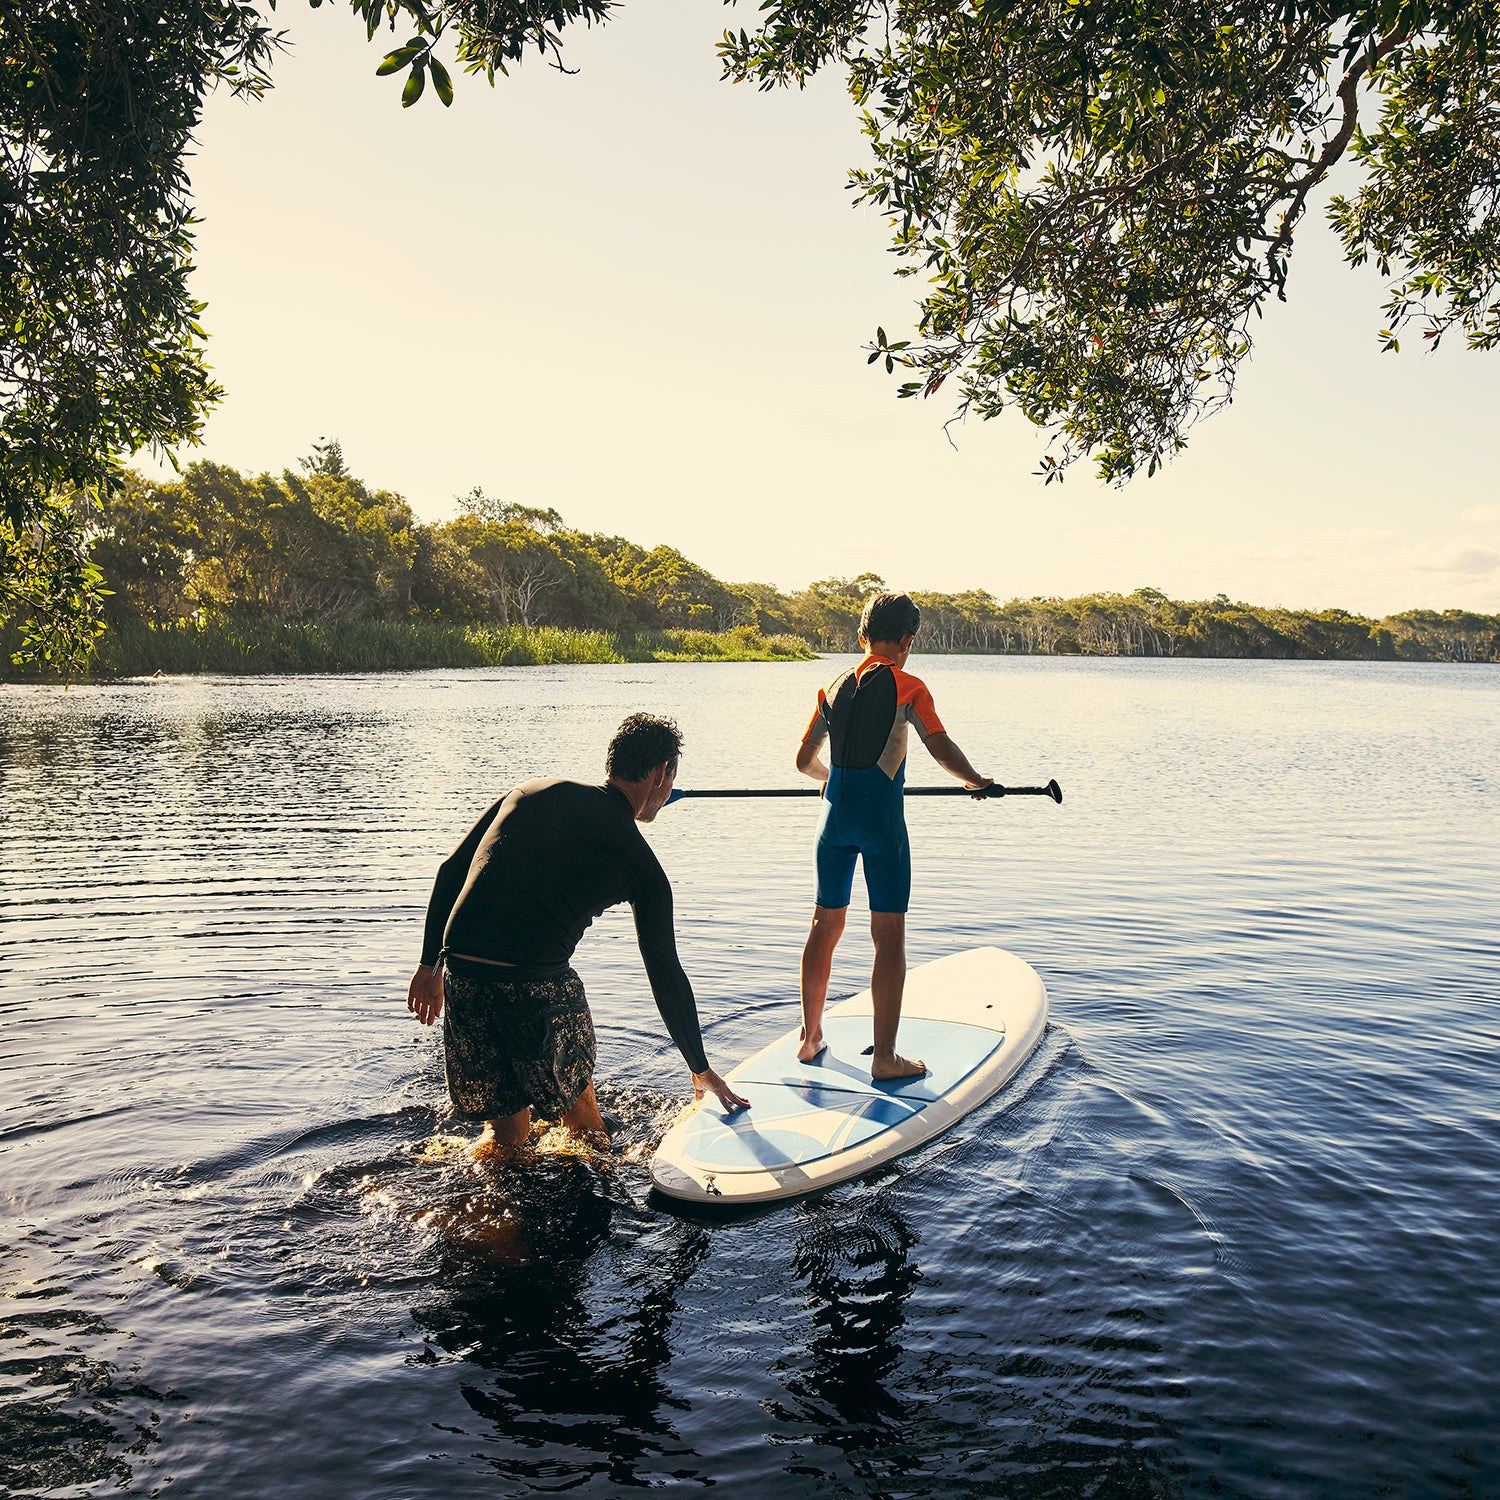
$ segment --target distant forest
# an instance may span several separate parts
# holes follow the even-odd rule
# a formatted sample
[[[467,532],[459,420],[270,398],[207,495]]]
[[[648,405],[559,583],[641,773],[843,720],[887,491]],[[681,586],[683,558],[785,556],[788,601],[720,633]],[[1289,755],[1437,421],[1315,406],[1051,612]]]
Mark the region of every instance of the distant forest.
[[[400,495],[370,488],[348,471],[337,443],[321,443],[297,472],[249,477],[221,464],[196,463],[170,484],[132,477],[101,514],[92,554],[104,573],[111,624],[153,627],[215,622],[299,624],[345,621],[417,621],[632,632],[677,629],[794,635],[820,651],[853,651],[863,599],[886,584],[873,574],[819,580],[789,594],[767,584],[723,582],[670,546],[643,547],[626,539],[571,529],[555,511],[494,500],[477,488],[462,500],[463,513],[446,523],[421,524]],[[1500,617],[1459,610],[1413,610],[1376,620],[1335,608],[1315,612],[1262,607],[1228,599],[1177,601],[1150,587],[1129,593],[1001,601],[978,589],[954,595],[911,590],[923,613],[920,650],[945,652],[1493,662],[1500,659]]]

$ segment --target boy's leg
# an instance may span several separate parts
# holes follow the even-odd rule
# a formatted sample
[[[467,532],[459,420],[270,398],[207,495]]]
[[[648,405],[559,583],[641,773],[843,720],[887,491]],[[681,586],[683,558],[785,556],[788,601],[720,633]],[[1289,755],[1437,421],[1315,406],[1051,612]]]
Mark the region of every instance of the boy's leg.
[[[872,989],[874,1021],[874,1049],[870,1071],[876,1080],[885,1080],[920,1075],[926,1071],[923,1060],[901,1057],[895,1050],[906,972],[904,938],[905,912],[871,912],[871,931],[875,949]]]
[[[905,937],[905,914],[910,901],[911,863],[904,819],[894,821],[893,836],[864,852],[864,868],[871,909],[871,932],[875,950],[872,984],[874,1044],[871,1067],[872,1077],[879,1081],[922,1075],[926,1070],[922,1060],[904,1058],[895,1051],[906,974]]]
[[[833,953],[844,929],[847,909],[815,906],[814,918],[801,960],[800,982],[803,1024],[798,1056],[799,1061],[809,1061],[824,1049],[822,1018],[831,972]]]
[[[561,1112],[561,1124],[575,1133],[592,1137],[599,1145],[608,1145],[608,1130],[598,1105],[593,1078],[597,1058],[595,1033],[582,983],[571,971],[565,979],[556,982],[551,1002],[557,1007],[551,1030],[552,1052],[546,1060],[545,1074],[538,1079],[547,1098],[549,1117],[556,1117],[556,1107],[571,1098],[572,1102]]]
[[[800,979],[803,1019],[801,1042],[797,1053],[799,1061],[810,1061],[824,1049],[822,1022],[834,950],[844,930],[858,850],[840,831],[835,805],[825,794],[815,853],[817,875],[814,918],[801,961]]]

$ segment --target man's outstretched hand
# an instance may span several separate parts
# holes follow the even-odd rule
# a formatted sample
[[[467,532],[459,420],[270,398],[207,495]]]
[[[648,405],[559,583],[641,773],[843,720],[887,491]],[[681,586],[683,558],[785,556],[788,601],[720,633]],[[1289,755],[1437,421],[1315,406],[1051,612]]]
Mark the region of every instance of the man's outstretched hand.
[[[420,965],[413,974],[409,987],[407,1003],[409,1009],[423,1025],[430,1026],[441,1016],[444,999],[441,965],[430,969]]]
[[[701,1100],[708,1091],[715,1095],[726,1110],[730,1112],[749,1107],[749,1100],[735,1093],[720,1075],[711,1068],[707,1068],[703,1071],[691,1074],[695,1100]]]

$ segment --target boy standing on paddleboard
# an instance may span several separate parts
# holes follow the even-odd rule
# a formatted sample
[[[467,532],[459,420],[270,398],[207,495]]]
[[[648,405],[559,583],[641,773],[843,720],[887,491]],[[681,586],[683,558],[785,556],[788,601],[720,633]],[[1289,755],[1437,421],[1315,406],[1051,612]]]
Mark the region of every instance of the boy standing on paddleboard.
[[[817,706],[796,757],[797,770],[825,784],[816,850],[817,890],[813,922],[801,962],[802,1039],[798,1059],[809,1062],[825,1048],[822,1021],[834,950],[844,930],[856,859],[863,863],[875,953],[872,981],[874,1040],[871,1073],[878,1081],[924,1074],[923,1060],[901,1057],[895,1050],[906,970],[904,936],[912,873],[903,802],[908,725],[914,727],[936,762],[976,793],[993,783],[978,773],[943,728],[926,685],[905,670],[921,614],[908,595],[879,594],[866,602],[858,634],[865,659],[819,691]],[[831,765],[824,764],[818,751],[828,741]]]

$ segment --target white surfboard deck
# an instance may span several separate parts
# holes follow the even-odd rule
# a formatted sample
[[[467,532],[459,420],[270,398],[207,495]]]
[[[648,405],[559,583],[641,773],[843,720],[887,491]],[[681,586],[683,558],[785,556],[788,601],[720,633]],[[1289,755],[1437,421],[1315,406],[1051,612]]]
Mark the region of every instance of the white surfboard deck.
[[[859,1175],[932,1139],[997,1093],[1035,1049],[1045,1028],[1049,1001],[1042,980],[1026,962],[998,948],[983,948],[957,953],[911,970],[907,974],[897,1046],[900,1053],[925,1060],[929,1072],[920,1078],[873,1082],[865,1049],[872,1045],[872,1003],[869,989],[827,1009],[823,1023],[828,1049],[809,1064],[796,1061],[800,1030],[793,1029],[725,1075],[736,1092],[750,1099],[750,1108],[729,1114],[712,1094],[689,1106],[666,1133],[652,1160],[652,1184],[672,1198],[722,1206],[794,1197]]]

